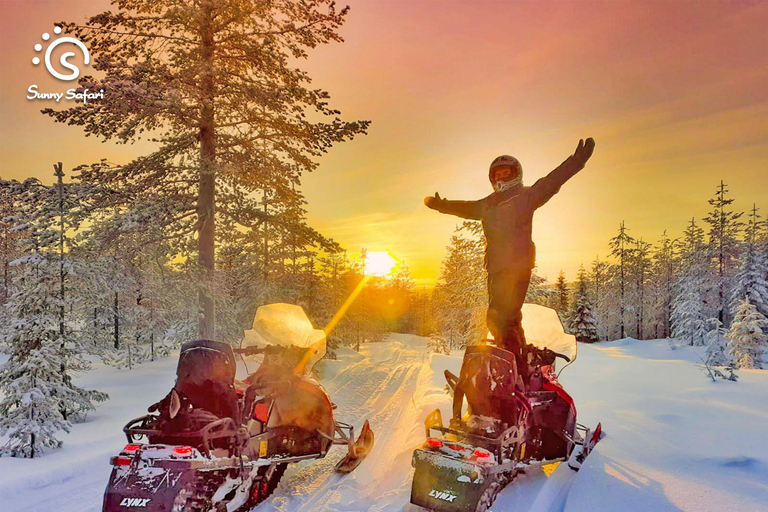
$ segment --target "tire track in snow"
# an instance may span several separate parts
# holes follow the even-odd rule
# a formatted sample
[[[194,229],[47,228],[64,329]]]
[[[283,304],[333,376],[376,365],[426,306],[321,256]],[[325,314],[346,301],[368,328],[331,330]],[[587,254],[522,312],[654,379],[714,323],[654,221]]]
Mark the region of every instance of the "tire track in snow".
[[[274,496],[253,511],[272,510],[287,512],[347,511],[376,510],[383,505],[386,510],[392,510],[387,494],[396,494],[399,504],[393,509],[401,510],[408,497],[402,490],[404,480],[410,481],[410,454],[412,450],[401,438],[408,435],[413,420],[406,413],[416,414],[412,405],[412,397],[417,385],[419,375],[427,359],[425,340],[420,340],[415,343],[387,342],[381,343],[395,343],[399,345],[391,356],[377,361],[368,358],[352,365],[338,373],[325,387],[337,405],[337,419],[353,423],[357,428],[368,418],[376,436],[374,447],[366,460],[351,475],[338,475],[333,472],[334,465],[344,454],[343,447],[335,448],[323,461],[311,461],[288,470]],[[391,481],[394,472],[397,482]],[[404,453],[408,458],[402,461]]]

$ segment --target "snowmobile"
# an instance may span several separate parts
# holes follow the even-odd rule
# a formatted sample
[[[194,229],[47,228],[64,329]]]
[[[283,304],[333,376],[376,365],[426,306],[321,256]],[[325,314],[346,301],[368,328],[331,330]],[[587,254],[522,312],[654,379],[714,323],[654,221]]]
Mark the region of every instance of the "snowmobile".
[[[252,331],[246,331],[242,348],[234,349],[228,344],[206,340],[193,341],[182,345],[178,362],[176,383],[168,395],[148,409],[149,414],[130,421],[124,428],[128,443],[110,462],[114,466],[104,495],[103,511],[230,512],[250,510],[274,491],[288,464],[325,457],[332,445],[345,445],[349,452],[337,463],[336,470],[345,473],[354,470],[372,449],[374,437],[367,420],[355,441],[353,426],[334,420],[334,405],[320,383],[310,375],[311,368],[325,353],[325,333],[314,329],[301,308],[285,304],[273,304],[258,308]],[[236,353],[245,356],[263,356],[260,366],[243,381],[236,380]]]
[[[446,370],[445,377],[453,394],[452,415],[448,427],[444,426],[440,409],[433,410],[425,420],[426,442],[413,453],[412,464],[415,469],[411,492],[411,503],[440,512],[484,512],[490,508],[498,493],[520,473],[529,468],[566,461],[572,469],[578,470],[586,457],[603,435],[601,425],[592,430],[576,422],[576,409],[572,399],[556,379],[555,360],[562,359],[569,365],[576,358],[576,342],[574,336],[566,335],[555,310],[527,303],[523,308],[523,324],[527,342],[528,382],[523,382],[513,353],[488,343],[468,347],[465,352],[459,377]],[[468,405],[464,413],[465,398]]]

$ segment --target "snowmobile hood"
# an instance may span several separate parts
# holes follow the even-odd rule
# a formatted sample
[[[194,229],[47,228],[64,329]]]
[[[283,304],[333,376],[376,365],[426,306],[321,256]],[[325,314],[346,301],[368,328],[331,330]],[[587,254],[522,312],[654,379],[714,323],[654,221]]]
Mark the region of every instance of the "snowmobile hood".
[[[242,347],[254,346],[275,345],[287,347],[294,346],[307,349],[313,352],[306,366],[308,371],[326,354],[326,337],[324,331],[320,329],[315,329],[303,309],[299,306],[290,304],[277,303],[258,307],[251,330],[244,331],[244,338]]]

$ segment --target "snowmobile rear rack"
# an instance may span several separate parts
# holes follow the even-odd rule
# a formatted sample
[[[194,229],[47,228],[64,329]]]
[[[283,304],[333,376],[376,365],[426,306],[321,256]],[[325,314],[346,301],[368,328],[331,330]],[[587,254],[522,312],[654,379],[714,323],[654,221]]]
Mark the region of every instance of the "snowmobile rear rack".
[[[165,443],[172,444],[175,440],[180,444],[193,444],[198,443],[205,455],[211,455],[211,442],[217,439],[231,438],[237,440],[239,431],[234,421],[230,418],[222,418],[208,424],[196,431],[186,431],[175,433],[170,433],[154,428],[146,428],[148,422],[158,419],[158,416],[146,415],[129,422],[123,429],[129,444],[135,442],[142,436],[149,440],[151,436],[162,437]]]
[[[431,438],[431,431],[435,430],[445,435],[449,434],[468,441],[472,441],[493,453],[499,461],[505,459],[504,448],[514,443],[519,446],[523,440],[521,432],[517,426],[512,426],[503,430],[493,437],[470,432],[465,430],[461,430],[444,426],[442,420],[442,415],[440,409],[436,409],[428,415],[425,421],[425,433],[427,438]]]

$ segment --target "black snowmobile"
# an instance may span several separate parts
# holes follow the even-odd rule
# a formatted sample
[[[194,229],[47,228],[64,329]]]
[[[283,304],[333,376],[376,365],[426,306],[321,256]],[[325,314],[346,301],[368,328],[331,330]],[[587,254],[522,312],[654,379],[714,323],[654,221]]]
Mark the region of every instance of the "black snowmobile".
[[[322,386],[309,373],[310,362],[318,360],[318,345],[324,350],[325,337],[310,344],[269,344],[236,349],[225,343],[201,340],[184,344],[179,355],[176,384],[165,399],[149,407],[150,414],[133,420],[123,428],[129,442],[118,455],[111,458],[113,468],[103,501],[103,512],[147,511],[172,512],[247,511],[260,503],[274,491],[288,464],[308,459],[324,458],[332,445],[347,445],[348,453],[337,465],[337,471],[349,472],[359,464],[373,447],[373,433],[366,421],[356,442],[353,426],[334,420],[334,406]],[[244,381],[236,381],[236,354],[265,356],[259,368]],[[308,322],[307,318],[288,318],[280,314],[282,323]]]
[[[466,348],[459,377],[446,370],[445,377],[453,393],[452,415],[448,427],[444,426],[439,408],[429,414],[425,421],[426,441],[422,447],[414,451],[412,462],[415,471],[412,486],[411,503],[440,512],[483,512],[489,509],[499,492],[526,468],[566,461],[572,469],[578,470],[585,458],[602,436],[601,424],[592,431],[576,422],[576,410],[572,399],[558,383],[554,360],[561,358],[568,364],[575,358],[576,343],[572,336],[565,335],[556,313],[548,308],[526,304],[523,309],[524,317],[536,318],[540,325],[524,325],[528,344],[529,381],[524,384],[513,353],[487,343]],[[463,414],[465,397],[468,404],[467,411]]]

